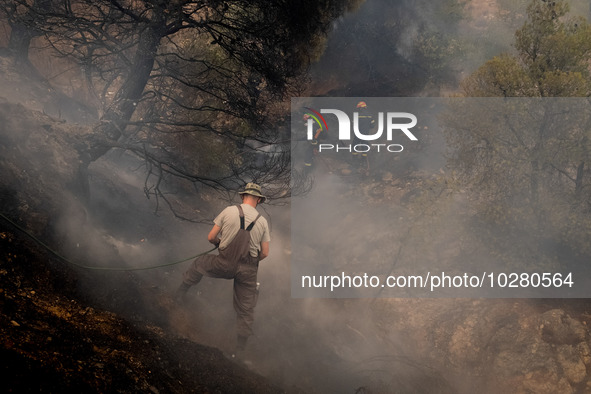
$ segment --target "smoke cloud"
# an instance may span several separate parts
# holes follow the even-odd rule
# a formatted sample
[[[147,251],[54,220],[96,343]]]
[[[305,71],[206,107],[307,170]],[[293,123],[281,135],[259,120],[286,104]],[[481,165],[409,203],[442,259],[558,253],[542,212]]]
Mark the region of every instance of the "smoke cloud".
[[[361,187],[356,176],[343,176],[342,169],[320,164],[311,196],[326,202],[292,216],[291,206],[261,206],[272,227],[271,255],[259,267],[260,294],[255,317],[255,335],[246,351],[253,369],[293,392],[366,392],[439,393],[500,392],[495,374],[535,388],[540,370],[567,371],[567,346],[582,348],[589,342],[571,334],[581,329],[559,312],[541,318],[538,313],[549,308],[544,301],[453,299],[344,298],[292,298],[293,256],[299,254],[318,262],[328,261],[336,267],[352,266],[358,271],[385,272],[403,262],[410,266],[448,259],[447,253],[464,253],[463,258],[488,264],[485,248],[465,249],[474,236],[458,214],[467,202],[461,193],[432,206],[420,200],[426,182],[435,183],[445,164],[443,142],[435,138],[418,155],[404,156],[390,162],[373,161],[371,169],[379,169]],[[442,95],[456,82],[492,55],[511,49],[509,44],[520,14],[513,18],[500,12],[506,2],[471,1],[461,10],[446,11],[428,2],[369,0],[357,10],[336,22],[323,57],[311,70],[313,95],[383,97],[387,96]],[[210,249],[206,236],[212,223],[197,224],[178,220],[165,208],[154,214],[155,202],[145,198],[142,161],[116,150],[90,166],[89,200],[86,204],[68,194],[69,208],[53,221],[65,255],[87,266],[140,268],[173,262]],[[189,262],[153,270],[126,272],[80,270],[80,291],[92,300],[114,308],[131,320],[153,321],[192,340],[232,353],[235,344],[231,281],[206,279],[190,290],[187,305],[174,305],[171,298]],[[203,219],[212,219],[229,202],[171,190]],[[416,47],[424,37],[437,37],[446,48],[444,74],[435,74],[440,65],[420,63],[429,53]],[[44,108],[47,113],[72,123],[92,119],[92,114],[64,105]],[[44,104],[30,102],[38,95],[23,84],[14,95],[14,86],[3,85],[0,95],[11,96],[43,112]],[[291,234],[294,218],[312,229],[308,234]],[[332,228],[315,229],[319,216],[335,219]],[[557,388],[562,376],[540,380]],[[293,251],[293,236],[299,237],[303,246]],[[435,126],[423,125],[425,139]],[[341,250],[323,247],[340,241]],[[577,341],[561,342],[561,333]],[[546,349],[544,354],[534,355],[538,348]],[[550,360],[539,369],[540,359]],[[483,3],[498,5],[483,9]],[[569,377],[576,384],[577,374]]]

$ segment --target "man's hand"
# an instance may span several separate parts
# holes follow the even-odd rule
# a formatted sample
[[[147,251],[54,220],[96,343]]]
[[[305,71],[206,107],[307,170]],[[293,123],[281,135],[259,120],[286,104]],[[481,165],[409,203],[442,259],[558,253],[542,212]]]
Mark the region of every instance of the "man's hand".
[[[219,237],[218,236],[220,232],[221,228],[219,226],[215,225],[214,225],[212,229],[208,235],[208,241],[216,246],[216,248],[219,248],[219,245],[221,241]]]
[[[269,255],[269,242],[261,242],[261,248],[259,252],[259,261],[264,259],[265,258]]]
[[[216,248],[220,248],[219,247],[221,241],[220,238],[215,238],[214,240],[210,241],[211,243],[215,245]]]

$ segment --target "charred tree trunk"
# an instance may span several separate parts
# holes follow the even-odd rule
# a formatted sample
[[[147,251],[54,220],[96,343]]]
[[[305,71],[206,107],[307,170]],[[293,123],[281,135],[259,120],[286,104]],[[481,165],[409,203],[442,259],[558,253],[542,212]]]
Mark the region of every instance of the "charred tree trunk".
[[[78,171],[76,190],[77,194],[86,199],[89,197],[88,166],[108,152],[123,134],[137,107],[151,74],[162,35],[159,22],[156,22],[149,26],[140,34],[136,52],[126,78],[122,85],[117,92],[113,101],[104,114],[99,125],[95,128],[93,134],[81,155],[82,159]]]
[[[30,28],[23,24],[17,23],[12,26],[11,31],[8,47],[9,53],[14,56],[18,63],[22,64],[29,62],[28,57],[29,49],[31,41],[34,36]]]
[[[111,105],[104,114],[100,124],[95,129],[95,136],[88,153],[88,163],[97,160],[111,149],[111,144],[119,139],[124,132],[137,107],[152,71],[161,37],[159,29],[152,26],[146,29],[140,36],[137,49],[126,80],[117,92]]]
[[[8,46],[8,51],[14,56],[18,63],[28,65],[30,60],[28,58],[30,45],[33,38],[42,35],[37,26],[44,20],[46,15],[52,10],[52,0],[35,0],[23,15],[18,16],[16,8],[12,9],[12,14],[11,31]]]

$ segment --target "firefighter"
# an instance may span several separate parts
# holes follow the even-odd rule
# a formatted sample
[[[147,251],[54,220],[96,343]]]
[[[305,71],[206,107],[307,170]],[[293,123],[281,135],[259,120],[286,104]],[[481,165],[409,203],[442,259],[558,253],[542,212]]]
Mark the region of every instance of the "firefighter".
[[[365,101],[359,101],[356,106],[356,110],[358,113],[358,126],[359,132],[367,136],[375,124],[375,121],[368,109]],[[367,172],[369,165],[368,157],[366,152],[359,153],[357,152],[353,152],[353,165],[359,172]],[[355,145],[365,143],[354,134],[353,138],[353,142]]]
[[[259,262],[269,255],[269,247],[270,239],[268,222],[256,209],[257,205],[263,203],[266,198],[261,192],[260,186],[254,183],[248,183],[243,191],[239,192],[243,204],[228,206],[214,219],[214,225],[208,235],[208,241],[217,246],[219,251],[218,255],[209,254],[196,258],[183,276],[183,280],[175,295],[177,301],[183,300],[189,288],[199,283],[204,275],[215,278],[233,279],[233,303],[237,316],[236,328],[237,332],[237,352],[242,352],[245,348],[248,337],[252,335],[252,326],[254,319],[254,309],[258,298],[257,275]]]

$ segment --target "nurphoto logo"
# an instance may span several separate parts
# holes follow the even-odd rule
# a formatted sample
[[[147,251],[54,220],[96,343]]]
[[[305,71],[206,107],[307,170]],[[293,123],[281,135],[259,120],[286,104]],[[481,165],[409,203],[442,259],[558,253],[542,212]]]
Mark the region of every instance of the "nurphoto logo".
[[[338,123],[338,142],[354,142],[347,144],[338,144],[322,143],[318,145],[318,152],[329,151],[338,152],[342,151],[363,153],[371,151],[386,151],[394,153],[402,152],[403,148],[402,144],[391,143],[397,135],[402,134],[412,141],[418,140],[411,130],[417,123],[417,118],[414,114],[406,112],[387,112],[386,114],[379,112],[377,117],[378,123],[376,131],[360,129],[359,112],[353,112],[353,122],[346,113],[338,109],[321,109],[317,111],[308,107],[304,107],[307,111],[307,139],[311,142],[315,137],[315,129],[328,130],[327,122],[321,114],[330,114],[335,116]],[[379,143],[379,139],[383,137],[385,130],[386,143]]]

